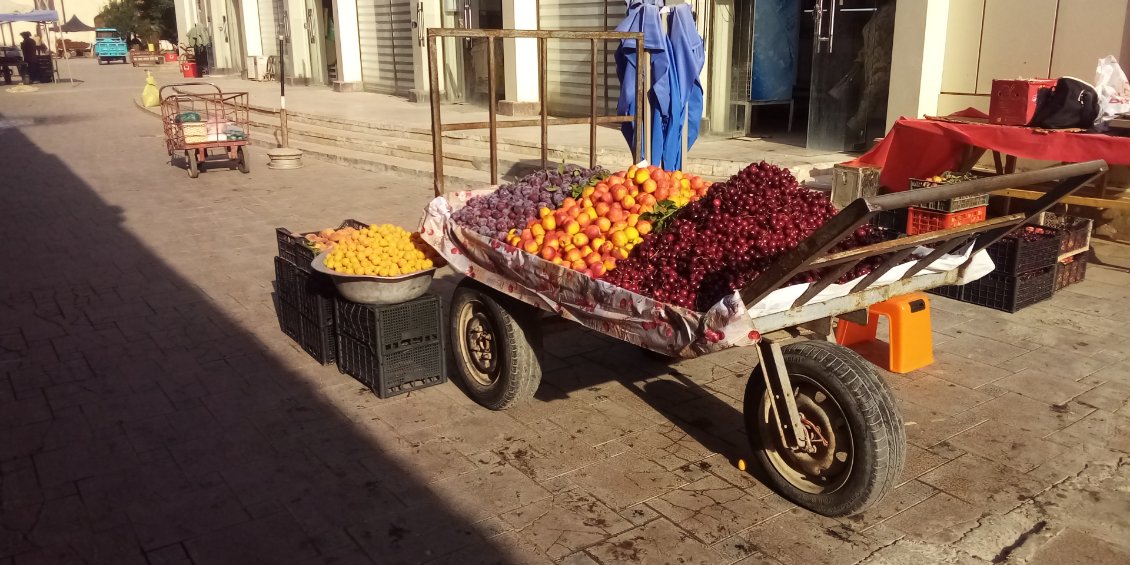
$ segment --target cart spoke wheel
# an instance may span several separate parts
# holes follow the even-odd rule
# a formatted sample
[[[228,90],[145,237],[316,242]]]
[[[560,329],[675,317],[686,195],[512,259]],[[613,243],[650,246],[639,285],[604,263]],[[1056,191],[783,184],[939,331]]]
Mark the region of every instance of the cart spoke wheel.
[[[238,147],[236,152],[237,168],[240,172],[246,174],[250,172],[249,165],[244,148],[242,146]]]
[[[767,455],[775,470],[800,490],[815,494],[833,492],[842,487],[850,475],[853,451],[851,431],[846,427],[842,409],[819,384],[804,376],[795,374],[789,376],[795,386],[794,395],[802,421],[812,443],[811,451],[792,450],[784,446],[775,425],[776,419],[767,393],[763,394],[758,411],[763,425],[759,426],[762,444],[774,446]]]
[[[186,150],[185,154],[188,165],[188,173],[191,178],[198,178],[200,170],[197,154],[195,150]]]
[[[761,371],[756,371],[747,384],[744,402],[744,418],[753,456],[761,470],[761,478],[784,497],[807,509],[825,516],[846,516],[860,512],[879,501],[894,486],[900,475],[905,458],[906,443],[905,430],[892,394],[868,363],[849,349],[825,341],[806,341],[783,346],[781,351],[793,390],[801,426],[808,440],[806,448],[792,449],[784,445]]]
[[[498,377],[498,355],[493,327],[487,315],[482,311],[483,305],[477,302],[473,307],[473,312],[470,319],[466,324],[466,333],[465,338],[470,355],[470,360],[477,370],[472,376],[481,384],[488,386],[494,383]]]
[[[540,382],[541,371],[535,347],[541,345],[535,317],[530,314],[530,307],[484,286],[471,279],[463,279],[452,296],[449,333],[456,368],[467,394],[479,404],[495,410],[506,409],[533,396]]]

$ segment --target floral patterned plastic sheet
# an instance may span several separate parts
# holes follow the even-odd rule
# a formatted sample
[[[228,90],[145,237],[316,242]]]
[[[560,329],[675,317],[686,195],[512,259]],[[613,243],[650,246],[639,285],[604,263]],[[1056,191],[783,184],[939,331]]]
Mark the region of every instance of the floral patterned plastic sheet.
[[[759,336],[756,317],[787,310],[808,285],[802,284],[779,289],[748,311],[736,293],[725,298],[703,313],[660,302],[541,259],[509,245],[461,228],[451,215],[473,197],[490,193],[493,189],[455,192],[433,199],[426,208],[420,227],[422,238],[436,249],[453,269],[485,285],[540,309],[552,312],[586,327],[662,354],[689,358],[728,348],[755,344]],[[967,271],[962,283],[980,278],[992,270],[992,261],[982,251]],[[968,250],[963,254],[947,255],[921,273],[930,274],[955,268],[969,258]],[[832,284],[812,301],[819,301],[847,294],[855,282]],[[895,268],[874,284],[879,285],[895,280],[910,267],[908,263],[903,269]]]

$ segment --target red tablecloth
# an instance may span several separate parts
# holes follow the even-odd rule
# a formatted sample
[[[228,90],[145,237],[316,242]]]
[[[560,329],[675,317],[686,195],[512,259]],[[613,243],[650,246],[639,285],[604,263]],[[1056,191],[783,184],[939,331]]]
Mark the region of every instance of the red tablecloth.
[[[1079,162],[1102,159],[1113,165],[1130,165],[1130,137],[1119,137],[1102,134],[1040,130],[1024,127],[900,118],[879,144],[866,154],[848,163],[881,167],[880,183],[890,191],[908,190],[908,179],[936,175],[959,166],[965,146],[970,145],[1021,158],[1062,162]]]

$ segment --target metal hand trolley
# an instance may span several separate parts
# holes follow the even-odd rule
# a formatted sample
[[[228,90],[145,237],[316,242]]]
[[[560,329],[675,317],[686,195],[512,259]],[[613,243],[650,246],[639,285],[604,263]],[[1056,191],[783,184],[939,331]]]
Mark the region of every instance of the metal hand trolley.
[[[164,135],[168,153],[171,157],[178,152],[183,152],[189,176],[196,179],[205,163],[225,163],[243,173],[250,173],[246,147],[250,140],[250,128],[247,92],[223,93],[216,85],[209,83],[183,83],[163,86],[160,92]],[[166,89],[171,89],[171,93],[166,96]]]

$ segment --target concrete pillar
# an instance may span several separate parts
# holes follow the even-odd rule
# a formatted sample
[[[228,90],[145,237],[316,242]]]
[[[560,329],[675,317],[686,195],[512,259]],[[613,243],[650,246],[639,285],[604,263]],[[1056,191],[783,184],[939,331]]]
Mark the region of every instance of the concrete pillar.
[[[711,44],[706,47],[708,54],[704,68],[712,67],[713,85],[703,81],[704,87],[710,89],[709,107],[704,108],[710,133],[725,133],[733,130],[730,124],[731,101],[732,45],[736,12],[733,0],[718,0],[714,7]]]
[[[430,102],[429,73],[426,33],[428,28],[438,28],[443,27],[443,0],[415,0],[412,5],[413,59],[413,80],[414,86],[409,93],[409,101],[428,104]],[[444,42],[437,39],[437,61],[442,69],[443,62]],[[439,72],[439,85],[442,92],[445,79],[444,72]]]
[[[537,39],[504,40],[504,99],[498,102],[498,113],[505,115],[534,115],[540,112],[538,83],[539,71]],[[503,0],[503,27],[507,29],[519,29],[538,30],[537,3],[526,0]]]
[[[916,2],[899,2],[895,18],[894,44],[887,117],[888,130],[899,117],[916,118],[937,113],[939,96],[941,91],[950,0],[921,0]]]
[[[336,45],[338,66],[337,71],[337,78],[333,84],[334,90],[341,92],[358,91],[362,90],[361,60],[356,0],[333,0],[333,8],[335,16],[335,23]]]
[[[240,3],[242,12],[243,30],[246,51],[245,55],[250,56],[262,56],[264,53],[262,42],[262,37],[258,3],[251,0],[245,0]]]

